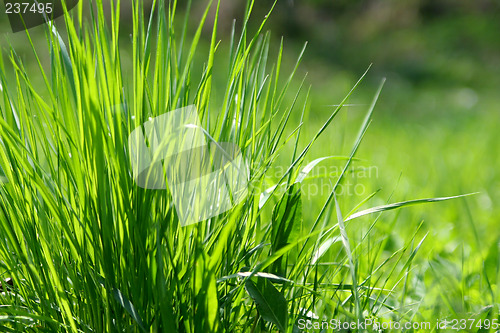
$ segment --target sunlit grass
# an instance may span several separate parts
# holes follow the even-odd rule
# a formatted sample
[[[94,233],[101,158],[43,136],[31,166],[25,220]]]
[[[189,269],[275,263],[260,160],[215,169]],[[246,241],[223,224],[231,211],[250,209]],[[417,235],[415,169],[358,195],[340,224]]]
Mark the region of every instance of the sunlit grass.
[[[2,49],[8,61],[0,63],[1,102],[0,135],[0,177],[0,273],[2,280],[0,320],[6,331],[57,331],[106,332],[121,331],[182,332],[255,332],[277,329],[291,333],[301,319],[334,318],[346,321],[369,317],[384,320],[435,320],[435,314],[419,309],[424,298],[422,270],[414,270],[414,262],[426,237],[421,223],[399,235],[398,244],[391,244],[391,235],[398,216],[382,228],[378,228],[382,212],[415,204],[449,199],[425,199],[365,208],[377,192],[369,193],[351,206],[344,208],[353,199],[339,191],[368,130],[383,83],[359,120],[359,132],[348,139],[353,142],[347,156],[330,156],[342,166],[326,196],[305,199],[301,187],[320,160],[306,163],[310,152],[326,134],[366,74],[360,73],[360,78],[343,101],[335,101],[322,125],[302,133],[311,108],[310,89],[296,73],[304,53],[298,54],[295,66],[283,68],[283,43],[276,54],[269,53],[271,38],[265,28],[268,15],[256,31],[248,31],[253,2],[248,2],[245,19],[227,40],[219,41],[216,9],[208,50],[201,64],[198,46],[210,8],[218,5],[209,3],[201,18],[177,22],[177,2],[155,2],[151,13],[146,16],[141,2],[133,2],[130,68],[124,68],[120,42],[120,1],[112,1],[111,17],[106,21],[102,1],[91,2],[93,16],[84,10],[83,2],[65,18],[64,34],[51,25],[46,25],[46,50],[33,46],[33,59],[50,57],[50,66],[39,65],[38,72],[26,71],[24,60],[12,49]],[[181,227],[168,190],[150,190],[137,187],[132,176],[127,141],[129,133],[150,119],[175,109],[195,104],[203,124],[213,140],[237,143],[250,164],[251,194],[232,210],[197,224]],[[222,85],[217,87],[217,103],[213,102],[214,66],[221,58],[229,65]],[[498,255],[492,247],[487,258],[491,263],[480,273],[491,278]],[[304,200],[319,200],[319,212],[305,210]],[[427,274],[438,274],[444,262],[430,263]],[[497,280],[489,282],[487,293],[495,300]],[[278,178],[273,169],[285,160],[287,164]],[[369,219],[368,227],[356,228],[358,218]],[[450,276],[449,284],[456,288],[462,278]],[[42,78],[44,85],[33,83],[34,77]],[[222,42],[229,53],[218,52]],[[197,24],[192,36],[189,24]],[[298,81],[299,90],[289,90]]]

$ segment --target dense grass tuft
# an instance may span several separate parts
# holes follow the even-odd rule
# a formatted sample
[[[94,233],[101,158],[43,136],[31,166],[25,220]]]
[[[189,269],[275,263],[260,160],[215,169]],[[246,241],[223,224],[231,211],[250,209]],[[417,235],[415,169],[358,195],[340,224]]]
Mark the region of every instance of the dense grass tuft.
[[[36,48],[27,34],[39,72],[26,71],[25,61],[10,47],[7,62],[0,58],[0,183],[0,304],[0,325],[4,331],[89,332],[256,332],[274,329],[290,332],[298,330],[299,319],[336,318],[344,321],[371,318],[408,321],[426,317],[418,310],[424,294],[415,283],[412,263],[425,239],[417,228],[397,251],[387,252],[388,237],[374,231],[381,212],[415,204],[450,199],[446,198],[416,200],[359,210],[375,193],[363,200],[349,213],[341,211],[343,196],[337,191],[350,167],[369,125],[383,82],[362,122],[349,156],[329,156],[304,165],[311,148],[327,130],[365,74],[310,139],[300,136],[310,107],[309,92],[302,80],[297,91],[290,90],[304,53],[300,54],[294,68],[282,68],[283,42],[274,56],[270,52],[271,34],[265,31],[268,14],[254,32],[249,23],[254,2],[249,0],[244,20],[228,40],[218,41],[218,4],[208,4],[191,36],[188,15],[177,17],[178,2],[154,1],[151,12],[146,16],[142,1],[132,1],[133,19],[128,69],[120,36],[120,0],[111,1],[111,17],[106,21],[102,0],[82,2],[67,16],[61,33],[52,23],[45,26],[47,49]],[[236,143],[249,163],[251,193],[230,211],[196,224],[181,227],[169,191],[138,188],[132,175],[127,136],[149,119],[187,105],[195,105],[211,140]],[[317,164],[329,158],[343,162],[343,168],[319,213],[312,218],[313,223],[305,223],[302,216],[316,214],[303,209],[302,183]],[[198,45],[211,8],[216,8],[208,51],[202,63]],[[223,87],[218,86],[218,98],[213,97],[214,64],[229,59]],[[370,216],[370,227],[355,241],[348,229],[361,216]],[[289,163],[275,183],[269,184],[274,165],[285,156]],[[220,53],[221,42],[230,53]],[[50,57],[48,67],[39,59]]]

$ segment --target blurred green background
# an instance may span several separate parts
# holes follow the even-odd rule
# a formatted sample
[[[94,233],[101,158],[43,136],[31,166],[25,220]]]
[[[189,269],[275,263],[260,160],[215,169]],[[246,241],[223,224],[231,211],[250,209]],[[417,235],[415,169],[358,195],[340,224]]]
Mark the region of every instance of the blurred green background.
[[[358,154],[360,167],[373,167],[377,170],[365,177],[353,174],[352,192],[347,191],[341,203],[344,212],[348,212],[360,201],[374,191],[381,191],[367,206],[418,198],[444,196],[475,192],[480,194],[460,200],[412,208],[399,212],[385,214],[377,226],[378,233],[389,239],[387,252],[391,253],[407,241],[420,222],[424,223],[421,234],[429,233],[418,259],[420,276],[426,285],[429,305],[444,297],[455,311],[468,311],[491,302],[485,299],[484,262],[500,242],[500,182],[499,167],[500,137],[498,128],[500,124],[500,1],[432,0],[414,0],[296,1],[278,1],[267,28],[272,34],[275,56],[282,36],[284,40],[284,68],[290,72],[304,44],[308,42],[306,53],[292,86],[297,87],[307,72],[305,92],[311,84],[311,103],[303,126],[302,147],[306,144],[343,98],[367,68],[373,64],[367,77],[349,100],[349,104],[336,119],[310,155],[310,159],[330,155],[348,155],[365,113],[383,77],[388,78],[376,108],[374,119]],[[215,81],[222,85],[226,77],[227,48],[234,17],[238,28],[244,13],[244,0],[222,0],[220,44],[214,72]],[[314,219],[329,193],[326,179],[319,177],[305,184],[305,224]],[[32,59],[25,34],[11,34],[3,10],[0,16],[1,44],[12,43],[17,51],[28,60]],[[131,53],[129,34],[129,6],[123,6],[122,49],[124,73],[129,73],[127,55]],[[354,239],[361,237],[374,218],[365,218],[348,227]],[[255,3],[254,19],[257,25],[272,5],[272,0],[260,0]],[[47,50],[43,26],[29,30],[41,50]],[[207,54],[210,38],[210,22],[207,23],[199,51],[201,59]],[[191,13],[192,23],[200,16],[206,1],[193,1]],[[291,157],[285,151],[277,164],[287,165]],[[293,112],[294,124],[300,122],[300,106]],[[341,166],[342,162],[324,162],[327,167]],[[217,84],[214,88],[214,106],[219,98]],[[312,183],[324,189],[312,194]],[[49,54],[41,62],[49,62]],[[491,282],[496,290],[495,278]]]
[[[372,235],[374,239],[387,240],[385,251],[388,256],[409,242],[419,224],[423,223],[415,241],[429,233],[418,254],[410,287],[415,298],[421,314],[441,318],[450,314],[478,313],[484,307],[498,302],[498,249],[500,245],[500,181],[499,168],[500,136],[497,129],[500,121],[500,1],[437,1],[417,0],[319,1],[278,1],[268,26],[274,40],[276,55],[282,36],[284,43],[284,68],[290,72],[306,41],[307,49],[293,86],[297,88],[306,73],[304,95],[310,84],[310,108],[303,125],[302,148],[307,143],[349,91],[371,63],[369,74],[347,103],[351,104],[342,111],[309,155],[309,161],[322,156],[349,154],[365,114],[382,79],[387,80],[375,110],[374,119],[357,156],[361,159],[345,182],[340,204],[345,214],[373,192],[381,190],[365,207],[412,199],[480,192],[473,197],[412,208],[382,215]],[[341,171],[343,162],[326,161],[313,173],[313,177],[303,185],[304,203],[304,224],[312,223],[321,209],[335,180],[335,173],[323,178],[322,171]],[[244,14],[244,1],[221,1],[222,39],[229,38],[234,17],[237,27]],[[354,221],[347,227],[354,245],[359,244],[374,220],[373,216]],[[226,73],[223,59],[227,57],[226,45],[221,42],[218,67],[213,73],[222,86]],[[253,16],[257,25],[267,13],[274,1],[256,1]],[[277,169],[290,163],[291,151],[284,151],[277,163]],[[300,123],[301,99],[293,114],[295,125]],[[194,2],[194,12],[200,15],[204,2]],[[370,248],[360,248],[358,255],[370,255]],[[273,185],[281,176],[278,170],[268,185]],[[205,37],[208,44],[211,31],[208,26]],[[294,96],[289,94],[290,104]]]
[[[348,154],[362,119],[382,78],[388,78],[375,110],[375,116],[358,156],[365,160],[364,166],[375,166],[379,172],[368,179],[358,181],[366,185],[364,196],[378,189],[382,190],[378,197],[381,203],[392,195],[395,200],[479,192],[476,196],[463,200],[410,209],[401,213],[400,224],[416,226],[423,219],[430,234],[429,250],[437,253],[454,251],[463,245],[473,258],[480,260],[480,253],[498,240],[500,185],[499,167],[500,137],[496,128],[500,123],[500,1],[445,1],[410,0],[334,1],[319,0],[315,1],[277,1],[269,26],[276,46],[283,35],[287,68],[291,69],[304,43],[308,42],[304,60],[300,67],[300,74],[307,74],[306,85],[311,84],[311,109],[304,125],[303,141],[307,142],[333,110],[332,104],[338,104],[370,64],[373,64],[367,77],[350,99],[350,105],[336,120],[314,152],[315,157]],[[241,20],[244,10],[244,1],[221,1],[221,19],[227,36],[230,31],[233,17]],[[255,2],[256,22],[265,15],[274,2],[269,0]],[[312,206],[319,206],[323,200],[313,200]],[[298,107],[295,115],[298,123],[301,111]],[[303,76],[298,74],[297,86]],[[196,12],[202,9],[195,3]]]

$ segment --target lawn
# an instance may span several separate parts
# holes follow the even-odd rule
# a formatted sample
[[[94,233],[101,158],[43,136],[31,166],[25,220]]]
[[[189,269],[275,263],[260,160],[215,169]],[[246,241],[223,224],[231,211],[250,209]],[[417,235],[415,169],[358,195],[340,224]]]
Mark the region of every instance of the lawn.
[[[498,225],[500,191],[498,122],[498,70],[495,13],[430,19],[416,29],[406,26],[392,33],[379,21],[368,20],[365,11],[353,18],[356,7],[337,20],[336,42],[325,42],[330,20],[296,20],[306,28],[296,31],[282,23],[295,19],[282,2],[266,5],[249,1],[241,7],[233,27],[226,3],[195,1],[191,6],[175,1],[131,2],[81,0],[78,5],[53,23],[12,34],[5,14],[0,12],[1,45],[0,80],[0,332],[321,332],[337,331],[340,324],[365,323],[343,331],[373,331],[494,332],[499,330],[500,235]],[[313,5],[297,4],[297,8],[314,17]],[[459,43],[464,40],[475,40],[469,49]],[[461,40],[453,31],[465,31]]]

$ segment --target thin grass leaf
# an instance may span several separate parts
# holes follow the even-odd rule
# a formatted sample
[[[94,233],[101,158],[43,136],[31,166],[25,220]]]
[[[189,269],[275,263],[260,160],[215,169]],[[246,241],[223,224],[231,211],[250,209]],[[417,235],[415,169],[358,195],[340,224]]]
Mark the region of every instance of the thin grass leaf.
[[[478,193],[469,193],[471,194],[466,194],[454,196],[446,197],[431,198],[411,200],[385,205],[375,207],[358,212],[346,217],[344,221],[347,221],[367,215],[380,212],[397,209],[404,207],[428,203],[444,201],[465,197],[477,194]]]
[[[348,235],[347,234],[344,222],[337,199],[334,193],[335,208],[337,215],[337,220],[341,237],[342,243],[346,252],[350,271],[352,280],[352,292],[355,300],[356,308],[356,315],[358,319],[363,320],[363,317],[358,289],[357,273],[352,254]]]

